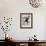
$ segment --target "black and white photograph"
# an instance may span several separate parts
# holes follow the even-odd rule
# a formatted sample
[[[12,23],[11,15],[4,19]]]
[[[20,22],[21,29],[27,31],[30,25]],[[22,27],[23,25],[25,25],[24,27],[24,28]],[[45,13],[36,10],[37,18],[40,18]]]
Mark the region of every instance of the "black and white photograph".
[[[33,19],[32,21],[33,17],[33,14],[31,13],[20,13],[20,28],[30,28],[31,30],[32,26],[32,23]]]

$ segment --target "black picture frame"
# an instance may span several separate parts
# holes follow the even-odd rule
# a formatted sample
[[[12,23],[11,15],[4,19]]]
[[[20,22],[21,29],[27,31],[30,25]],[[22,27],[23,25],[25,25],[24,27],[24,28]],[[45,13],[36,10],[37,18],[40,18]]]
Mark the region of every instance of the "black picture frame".
[[[32,29],[33,25],[33,13],[20,13],[20,28],[23,29]],[[25,20],[25,18],[26,18],[26,19]],[[25,23],[25,24],[24,25],[24,23]]]

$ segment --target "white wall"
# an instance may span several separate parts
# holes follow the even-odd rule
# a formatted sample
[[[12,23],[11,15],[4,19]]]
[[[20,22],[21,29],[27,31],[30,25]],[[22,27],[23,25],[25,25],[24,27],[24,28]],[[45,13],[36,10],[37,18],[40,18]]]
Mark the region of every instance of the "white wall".
[[[46,25],[45,27],[45,20],[44,22],[45,18],[45,16],[46,12],[45,14],[46,10],[45,5],[44,7],[36,8],[36,9],[32,7],[30,6],[32,5],[30,5],[28,0],[0,0],[0,17],[4,17],[4,16],[8,17],[12,17],[13,19],[12,25],[10,31],[7,32],[10,34],[10,37],[15,37],[14,38],[14,39],[19,40],[26,40],[30,38],[28,37],[32,37],[35,33],[37,35],[37,39],[42,40],[46,40],[45,36],[46,37],[45,35],[46,33],[45,34],[46,30],[45,32],[46,28],[45,29]],[[31,29],[20,29],[20,13],[33,13],[33,28]],[[2,36],[0,36],[0,39],[2,39]],[[2,30],[0,33],[1,35]],[[11,35],[12,35],[13,36],[11,36]]]

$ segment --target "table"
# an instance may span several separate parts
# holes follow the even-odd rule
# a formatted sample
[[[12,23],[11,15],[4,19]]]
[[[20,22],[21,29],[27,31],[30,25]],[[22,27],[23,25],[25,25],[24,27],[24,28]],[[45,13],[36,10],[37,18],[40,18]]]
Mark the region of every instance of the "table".
[[[24,44],[21,46],[38,46],[39,44],[39,46],[45,43],[46,44],[46,40],[43,40],[35,41],[23,40],[12,40],[14,41],[10,40],[6,40],[7,43],[17,45],[15,46],[20,46],[20,44]],[[46,46],[46,45],[45,45],[45,46]]]

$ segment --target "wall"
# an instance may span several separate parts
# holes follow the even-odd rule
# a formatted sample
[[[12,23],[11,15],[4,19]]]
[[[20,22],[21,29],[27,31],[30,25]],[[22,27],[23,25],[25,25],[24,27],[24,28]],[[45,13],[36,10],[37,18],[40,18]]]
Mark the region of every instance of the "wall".
[[[31,7],[31,5],[30,5],[28,0],[0,0],[0,17],[3,17],[6,16],[6,17],[12,17],[14,19],[12,20],[12,26],[11,26],[10,31],[8,31],[8,34],[10,34],[10,37],[13,37],[13,39],[16,39],[16,40],[28,40],[29,39],[29,37],[32,37],[35,34],[37,35],[37,39],[39,39],[39,40],[46,40],[45,35],[46,33],[45,33],[46,31],[45,31],[45,21],[44,21],[45,20],[45,15],[46,13],[45,12],[46,12],[46,9],[45,6],[39,8],[36,8],[36,9],[35,8]],[[32,29],[20,29],[20,13],[33,13],[33,28]],[[1,31],[0,35],[3,35],[1,34],[3,32]],[[0,39],[2,39],[2,36],[0,36]],[[4,34],[4,33],[3,33]]]

